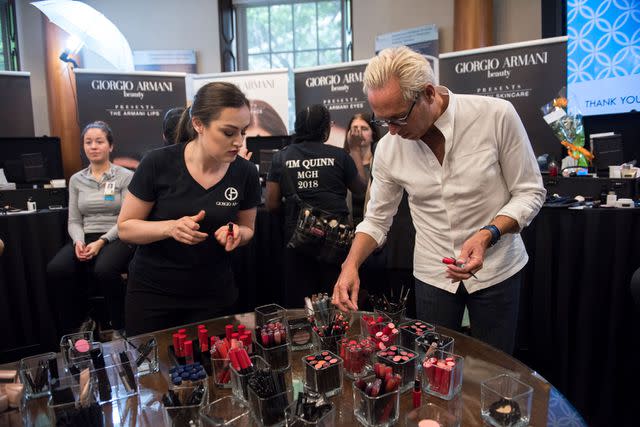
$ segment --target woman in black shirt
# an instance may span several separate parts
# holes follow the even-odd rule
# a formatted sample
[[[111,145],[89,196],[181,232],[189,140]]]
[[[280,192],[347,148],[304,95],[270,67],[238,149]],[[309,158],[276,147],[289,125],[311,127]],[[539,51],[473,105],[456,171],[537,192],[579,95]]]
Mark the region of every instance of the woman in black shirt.
[[[348,124],[343,147],[348,154],[351,150],[349,146],[356,145],[361,153],[362,162],[366,177],[367,183],[371,180],[371,165],[373,161],[373,146],[379,139],[377,127],[372,124],[370,115],[367,113],[358,113],[353,115]],[[347,198],[354,224],[357,225],[363,220],[365,204],[365,194],[349,194]],[[356,141],[352,141],[355,137]]]
[[[237,290],[234,285],[229,252],[253,238],[256,208],[260,201],[260,189],[257,170],[254,165],[238,156],[250,118],[249,101],[235,85],[219,82],[206,84],[198,91],[191,106],[181,117],[176,138],[180,143],[152,151],[144,157],[133,177],[118,220],[120,239],[140,245],[131,263],[125,310],[127,334],[133,335],[219,316],[228,312],[237,298]]]
[[[272,163],[267,179],[267,189],[266,204],[268,210],[272,211],[280,209],[284,196],[285,224],[285,242],[289,241],[294,230],[299,208],[294,196],[297,194],[300,199],[313,207],[341,217],[346,221],[349,213],[346,201],[347,188],[358,195],[364,193],[366,186],[366,179],[361,157],[360,150],[354,148],[361,143],[361,137],[353,138],[354,147],[349,155],[341,148],[326,144],[331,128],[330,112],[322,105],[313,105],[297,113],[293,144],[281,150],[273,156]],[[304,297],[316,292],[330,292],[339,274],[339,267],[321,262],[299,253],[295,249],[285,248],[285,267],[286,305],[290,307],[299,307],[303,305]]]

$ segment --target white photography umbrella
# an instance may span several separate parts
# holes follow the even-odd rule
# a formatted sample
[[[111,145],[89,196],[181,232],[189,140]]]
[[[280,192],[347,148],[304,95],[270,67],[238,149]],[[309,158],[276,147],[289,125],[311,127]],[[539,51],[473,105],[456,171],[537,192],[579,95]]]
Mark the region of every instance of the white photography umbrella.
[[[101,13],[90,6],[79,1],[65,0],[46,0],[31,3],[47,16],[50,21],[83,43],[89,49],[102,57],[120,71],[134,71],[132,52],[127,40],[114,24]]]

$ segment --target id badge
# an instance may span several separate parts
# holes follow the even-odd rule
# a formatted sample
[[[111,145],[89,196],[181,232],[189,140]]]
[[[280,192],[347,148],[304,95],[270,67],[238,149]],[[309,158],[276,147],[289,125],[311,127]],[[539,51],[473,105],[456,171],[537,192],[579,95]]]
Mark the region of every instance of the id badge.
[[[115,199],[115,183],[116,182],[112,181],[111,182],[107,182],[105,183],[104,194],[104,200],[107,201],[114,201]]]

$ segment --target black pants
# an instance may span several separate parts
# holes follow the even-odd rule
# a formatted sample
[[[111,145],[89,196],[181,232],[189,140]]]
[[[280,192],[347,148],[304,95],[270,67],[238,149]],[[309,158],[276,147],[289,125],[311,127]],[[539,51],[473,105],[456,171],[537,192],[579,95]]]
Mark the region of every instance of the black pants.
[[[301,254],[294,249],[285,248],[285,262],[284,266],[285,290],[285,304],[286,308],[299,308],[304,307],[304,298],[314,293],[325,292],[331,294],[340,272],[340,266],[320,262],[309,256]]]
[[[520,290],[522,279],[521,271],[502,282],[485,289],[469,294],[461,282],[455,295],[422,282],[416,278],[416,310],[418,319],[455,330],[460,331],[465,306],[468,307],[471,326],[471,335],[509,354],[513,354],[518,316]]]
[[[90,292],[97,292],[104,295],[113,329],[121,329],[124,325],[124,288],[121,274],[127,271],[129,262],[134,252],[134,247],[117,239],[103,247],[96,257],[88,261],[79,261],[76,257],[73,243],[66,244],[48,264],[47,271],[50,287],[55,298],[59,324],[62,333],[68,333],[76,329],[87,314],[87,299]],[[99,239],[101,233],[85,234],[85,243],[88,244]]]

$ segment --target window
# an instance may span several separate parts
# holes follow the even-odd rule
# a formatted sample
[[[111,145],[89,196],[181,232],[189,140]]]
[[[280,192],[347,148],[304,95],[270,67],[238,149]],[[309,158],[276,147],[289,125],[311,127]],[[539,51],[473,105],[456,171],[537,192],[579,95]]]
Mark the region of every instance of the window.
[[[295,115],[294,88],[292,69],[331,64],[352,61],[351,20],[351,0],[320,0],[316,1],[304,0],[271,0],[234,0],[238,30],[237,35],[238,70],[261,70],[277,68],[286,68],[290,70],[289,98],[290,122],[294,120]],[[288,127],[293,128],[293,123]]]
[[[301,68],[349,61],[351,57],[351,40],[350,21],[350,2],[343,0],[322,0],[318,1],[302,1],[258,2],[237,5],[239,56],[239,69],[250,70],[277,68]]]
[[[13,0],[0,0],[0,70],[7,71],[16,71],[19,69],[17,48],[17,37],[15,13],[15,5]]]

